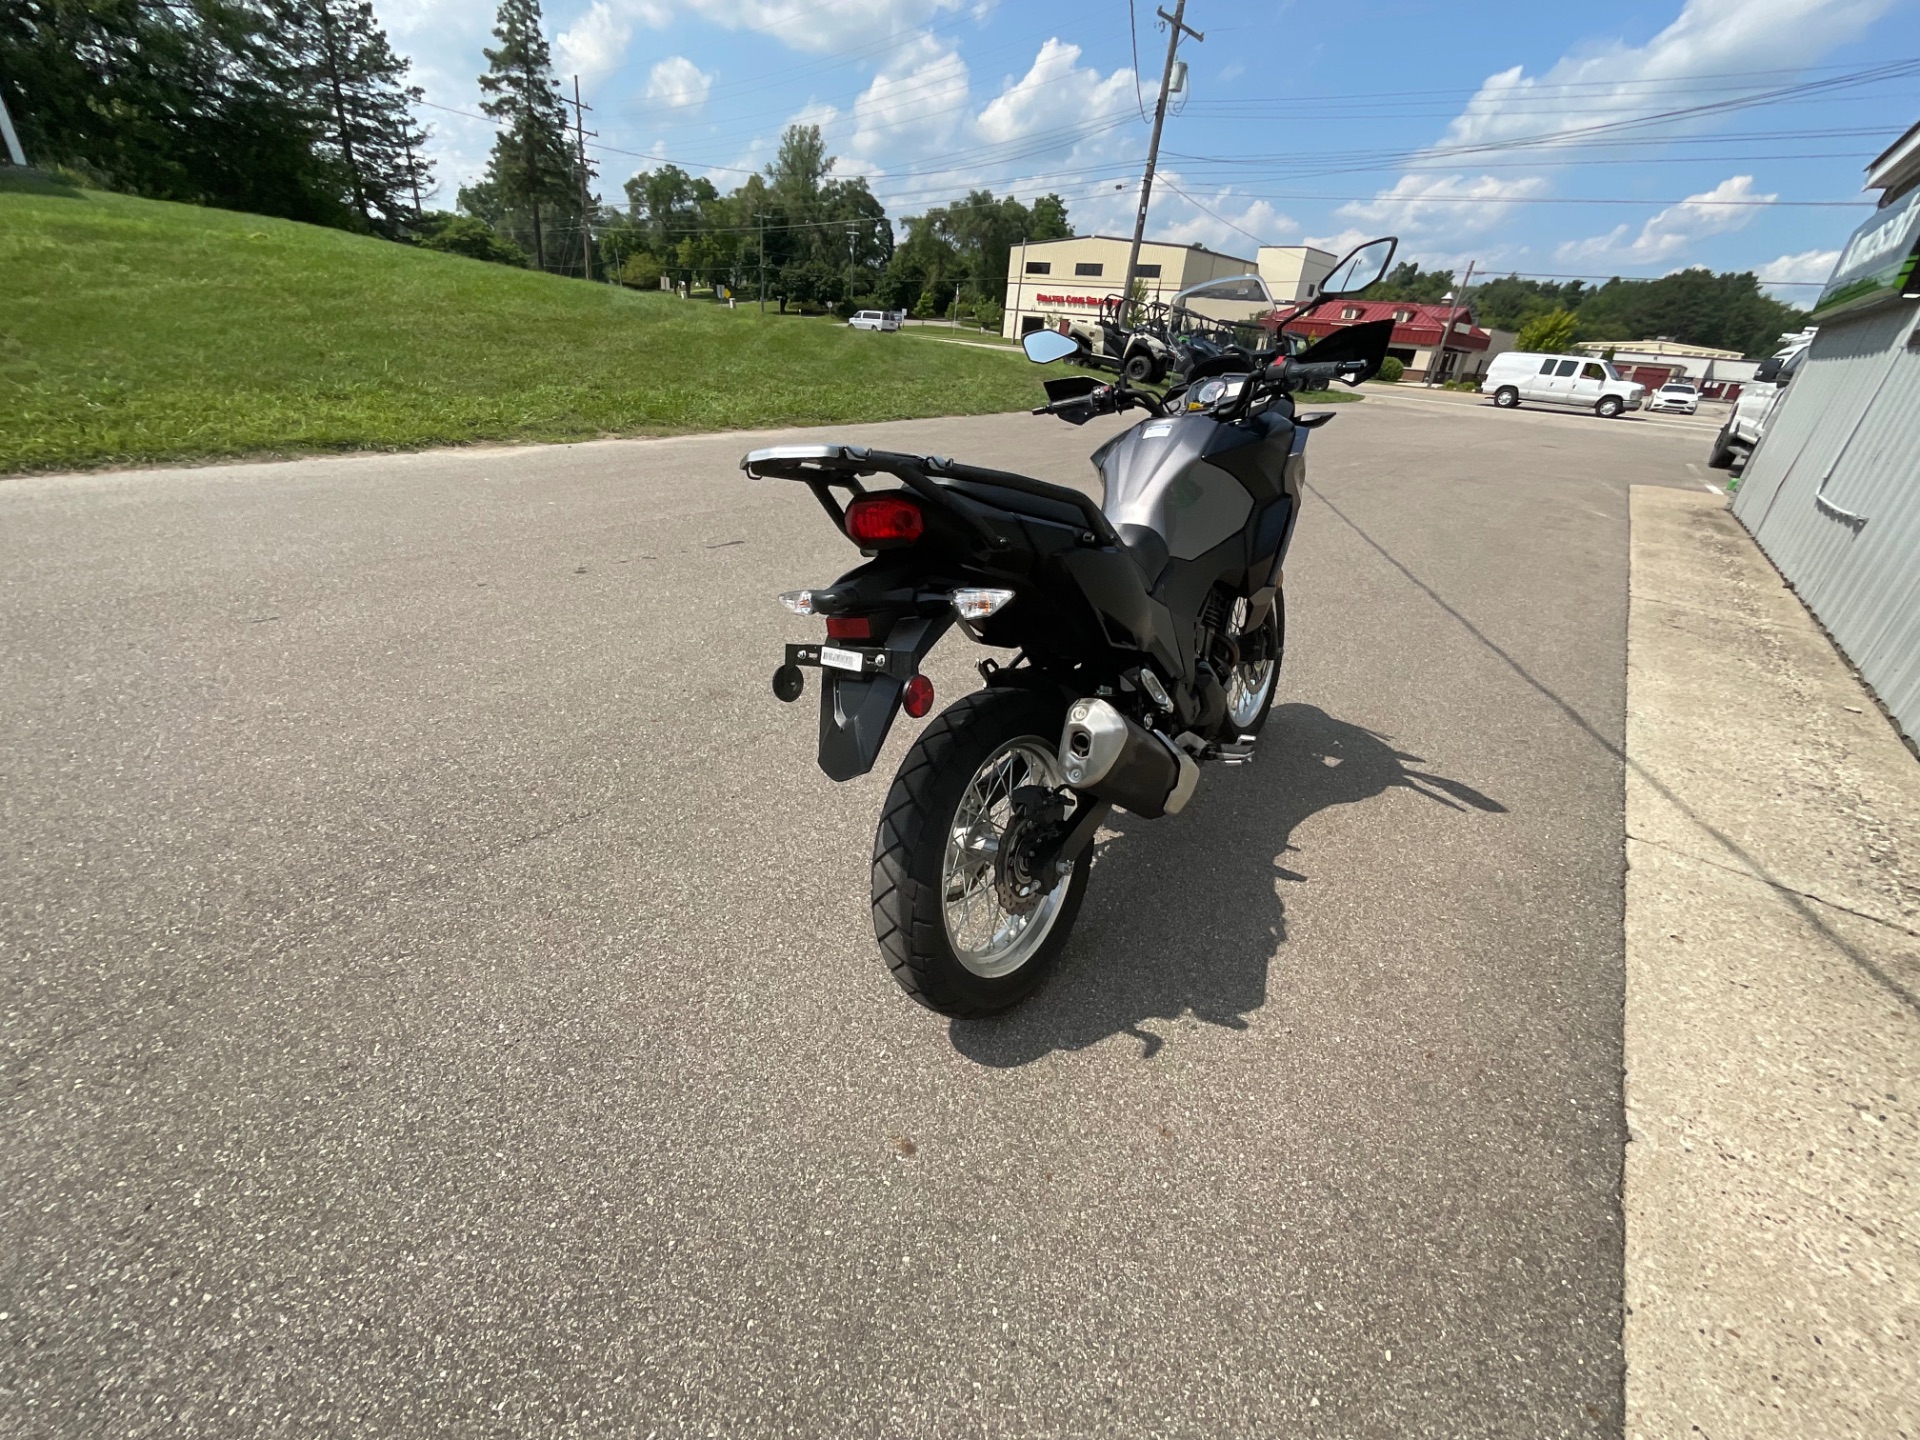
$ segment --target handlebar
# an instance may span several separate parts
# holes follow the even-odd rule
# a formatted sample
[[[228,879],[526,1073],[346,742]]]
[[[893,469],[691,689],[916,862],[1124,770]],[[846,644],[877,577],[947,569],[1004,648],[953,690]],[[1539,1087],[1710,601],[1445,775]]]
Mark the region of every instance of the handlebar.
[[[1324,389],[1343,377],[1341,371],[1354,369],[1353,361],[1335,361],[1304,364],[1290,358],[1285,358],[1268,367],[1266,374],[1287,390]]]
[[[1157,397],[1121,386],[1105,385],[1082,395],[1068,397],[1036,407],[1030,413],[1037,415],[1062,415],[1084,410],[1095,414],[1114,413],[1133,407],[1157,409]]]
[[[1255,355],[1246,386],[1235,410],[1240,412],[1261,393],[1325,389],[1338,380],[1352,380],[1365,371],[1363,362],[1349,360],[1303,363],[1290,357],[1281,357],[1262,367]],[[1127,387],[1124,382],[1100,386],[1086,393],[1052,401],[1032,409],[1031,414],[1061,416],[1078,425],[1095,415],[1115,413],[1131,408],[1145,409],[1154,414],[1173,414],[1180,408],[1174,401],[1183,387],[1177,387],[1165,397]],[[1263,391],[1255,382],[1264,382],[1270,389]]]

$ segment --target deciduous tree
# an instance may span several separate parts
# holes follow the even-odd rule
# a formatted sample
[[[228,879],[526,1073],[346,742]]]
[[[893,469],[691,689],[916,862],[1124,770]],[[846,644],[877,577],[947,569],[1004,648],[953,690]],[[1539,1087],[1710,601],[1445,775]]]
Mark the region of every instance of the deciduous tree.
[[[1564,310],[1555,310],[1530,321],[1519,331],[1514,348],[1523,351],[1551,353],[1565,350],[1574,340],[1578,321],[1575,313]]]

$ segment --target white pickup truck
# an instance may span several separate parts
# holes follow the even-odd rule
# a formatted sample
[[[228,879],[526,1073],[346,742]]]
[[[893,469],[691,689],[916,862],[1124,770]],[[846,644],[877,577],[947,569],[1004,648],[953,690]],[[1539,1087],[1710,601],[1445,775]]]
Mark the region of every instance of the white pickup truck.
[[[1709,467],[1725,469],[1744,464],[1757,445],[1783,392],[1805,361],[1814,333],[1811,329],[1789,339],[1778,353],[1761,363],[1752,382],[1744,385],[1732,413],[1712,444],[1708,458]]]

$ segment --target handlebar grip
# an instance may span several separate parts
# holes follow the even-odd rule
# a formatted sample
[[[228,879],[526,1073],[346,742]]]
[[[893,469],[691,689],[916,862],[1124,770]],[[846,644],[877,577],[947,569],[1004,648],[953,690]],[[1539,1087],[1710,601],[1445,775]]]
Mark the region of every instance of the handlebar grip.
[[[1324,362],[1304,364],[1290,360],[1285,365],[1284,377],[1291,387],[1328,386],[1340,378],[1341,362]]]

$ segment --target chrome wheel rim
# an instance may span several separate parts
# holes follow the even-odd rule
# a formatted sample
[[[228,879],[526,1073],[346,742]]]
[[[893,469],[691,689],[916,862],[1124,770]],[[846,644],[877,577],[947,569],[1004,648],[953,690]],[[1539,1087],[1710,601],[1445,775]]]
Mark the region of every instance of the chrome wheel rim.
[[[1257,719],[1271,692],[1277,676],[1277,664],[1273,656],[1264,660],[1240,664],[1233,667],[1228,677],[1226,687],[1228,720],[1236,730],[1250,725]],[[1234,633],[1242,642],[1247,638],[1246,623],[1249,609],[1247,599],[1236,599],[1231,622]]]
[[[972,974],[993,980],[1016,972],[1034,957],[1055,924],[1068,888],[1063,879],[1026,914],[1013,914],[1001,902],[996,883],[996,861],[1001,841],[1013,817],[1012,792],[1025,785],[1056,787],[1062,783],[1056,754],[1037,737],[1027,736],[1004,743],[978,768],[964,790],[950,824],[942,877],[942,914],[948,940],[958,962]]]

